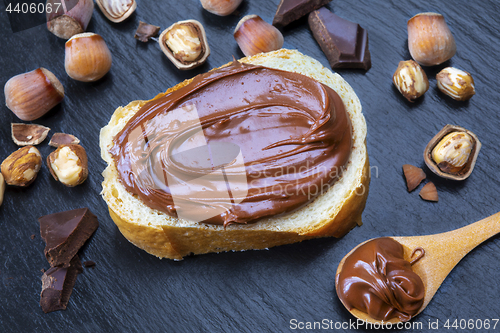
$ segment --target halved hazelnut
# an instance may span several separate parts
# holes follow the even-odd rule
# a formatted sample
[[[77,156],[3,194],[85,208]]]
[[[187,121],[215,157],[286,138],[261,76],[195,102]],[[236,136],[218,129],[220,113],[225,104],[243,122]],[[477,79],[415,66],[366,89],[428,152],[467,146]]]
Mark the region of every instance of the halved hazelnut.
[[[88,173],[88,162],[86,152],[82,146],[75,144],[63,145],[53,152],[47,157],[47,164],[54,179],[69,187],[73,187],[82,183],[87,179]]]
[[[37,148],[33,146],[26,146],[19,149],[7,157],[1,164],[1,172],[7,184],[10,185],[25,187],[32,183],[36,178],[41,166],[41,155]]]
[[[123,21],[129,17],[130,17],[137,7],[137,4],[135,0],[96,0],[96,2],[99,7],[101,11],[110,21],[114,23],[118,23]]]
[[[283,35],[281,33],[277,28],[263,20],[262,18],[257,15],[247,15],[240,20],[236,27],[233,35],[237,43],[245,56],[252,56],[264,52],[274,51],[282,48],[284,41]]]
[[[423,200],[437,202],[438,200],[438,193],[434,183],[430,182],[423,187],[419,193],[420,196]]]
[[[429,142],[424,151],[424,161],[431,171],[444,178],[455,180],[463,180],[469,177],[474,167],[481,147],[481,143],[475,134],[465,128],[448,124]]]
[[[54,133],[49,143],[49,145],[57,148],[58,147],[62,145],[77,144],[81,143],[79,139],[73,135],[64,133]]]
[[[404,166],[403,164],[403,171],[407,184],[408,192],[411,192],[427,177],[422,169],[415,166],[409,164],[405,164]]]
[[[47,135],[50,130],[50,128],[41,125],[33,124],[15,123],[11,123],[11,132],[13,141],[19,146],[36,145],[44,141]]]
[[[195,20],[186,20],[184,21],[180,21],[165,29],[160,36],[158,41],[162,50],[177,68],[181,70],[188,70],[199,66],[205,62],[210,53],[210,49],[207,42],[205,31],[201,23]]]

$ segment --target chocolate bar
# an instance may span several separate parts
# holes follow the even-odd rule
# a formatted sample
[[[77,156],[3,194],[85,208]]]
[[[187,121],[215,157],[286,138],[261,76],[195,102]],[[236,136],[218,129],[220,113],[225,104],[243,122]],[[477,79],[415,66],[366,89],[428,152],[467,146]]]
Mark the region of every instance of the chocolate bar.
[[[70,262],[69,267],[52,267],[43,274],[42,279],[42,291],[40,297],[40,305],[45,314],[46,313],[59,310],[65,310],[66,308],[76,280],[79,273],[82,273],[83,269],[79,258],[76,254]]]
[[[283,27],[300,18],[306,15],[312,11],[322,7],[330,2],[332,0],[281,0],[280,4],[279,4],[273,20],[273,25],[279,28]]]
[[[44,252],[47,259],[52,267],[63,265],[67,266],[72,258],[76,255],[78,251],[98,227],[97,217],[87,208],[82,208],[74,210],[61,212],[44,216],[39,218],[40,228],[42,239],[46,242],[46,246]]]
[[[327,57],[332,68],[360,68],[366,70],[371,69],[371,57],[368,48],[368,36],[367,31],[358,24],[347,20],[340,17],[323,7],[310,13],[308,19],[309,25],[316,40]]]

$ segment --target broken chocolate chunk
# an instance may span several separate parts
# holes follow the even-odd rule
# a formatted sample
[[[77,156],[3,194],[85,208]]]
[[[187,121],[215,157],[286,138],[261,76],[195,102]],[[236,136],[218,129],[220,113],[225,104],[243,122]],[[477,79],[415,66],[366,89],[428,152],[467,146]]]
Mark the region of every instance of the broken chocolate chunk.
[[[44,252],[47,259],[52,267],[62,265],[67,266],[70,261],[76,254],[86,241],[93,233],[97,229],[98,225],[97,217],[87,208],[82,208],[69,211],[61,212],[44,216],[39,218],[41,237],[46,242],[46,246]]]
[[[310,12],[308,19],[310,27],[316,40],[327,57],[332,68],[360,68],[367,70],[371,68],[371,57],[368,48],[368,38],[367,31],[357,24],[340,17],[325,8]]]
[[[160,27],[148,24],[144,22],[140,21],[139,25],[134,36],[134,37],[142,42],[148,42],[151,37],[155,37],[159,35]]]
[[[11,132],[13,141],[19,146],[33,145],[37,145],[42,142],[46,138],[50,128],[41,125],[33,124],[15,123],[11,123]]]
[[[60,310],[65,310],[77,278],[77,275],[83,271],[79,257],[76,254],[71,261],[69,267],[52,267],[43,274],[42,279],[42,291],[40,297],[40,304],[44,313]]]
[[[62,145],[77,144],[81,143],[79,139],[73,135],[64,133],[54,133],[49,143],[49,145],[57,148],[58,147]]]
[[[281,0],[274,17],[273,21],[273,25],[279,28],[283,27],[300,18],[308,14],[312,11],[320,8],[329,3],[332,0]]]

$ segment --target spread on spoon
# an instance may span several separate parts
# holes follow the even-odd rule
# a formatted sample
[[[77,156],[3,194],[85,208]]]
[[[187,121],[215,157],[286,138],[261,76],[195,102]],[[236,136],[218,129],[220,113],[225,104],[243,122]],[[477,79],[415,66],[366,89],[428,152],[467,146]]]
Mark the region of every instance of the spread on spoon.
[[[420,277],[413,271],[411,266],[423,256],[424,252],[422,248],[415,249],[414,253],[420,250],[420,255],[411,262],[404,259],[404,248],[400,243],[387,237],[370,240],[358,247],[346,258],[341,270],[336,279],[336,290],[341,301],[350,311],[354,308],[367,314],[374,319],[386,321],[396,317],[401,321],[407,321],[417,314],[424,301],[425,287]]]

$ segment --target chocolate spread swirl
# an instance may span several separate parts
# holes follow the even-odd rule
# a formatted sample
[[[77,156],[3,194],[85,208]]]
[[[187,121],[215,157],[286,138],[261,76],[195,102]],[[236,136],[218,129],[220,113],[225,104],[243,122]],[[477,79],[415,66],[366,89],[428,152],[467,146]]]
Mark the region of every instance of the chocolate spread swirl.
[[[366,313],[374,319],[386,321],[396,317],[401,321],[407,321],[417,314],[424,301],[425,287],[420,277],[412,271],[411,263],[404,259],[404,250],[402,245],[390,237],[374,239],[360,246],[347,257],[340,272],[337,276],[336,287],[338,295],[344,305],[350,310],[354,308]],[[421,253],[417,260],[423,256],[423,249],[418,248]]]
[[[250,223],[267,216],[274,216],[302,207],[324,191],[340,177],[352,151],[352,127],[341,98],[330,88],[304,75],[241,63],[235,61],[228,66],[197,76],[189,84],[145,104],[115,137],[111,151],[121,182],[129,192],[139,197],[146,205],[175,217],[185,217],[188,212],[193,219],[213,224]]]

